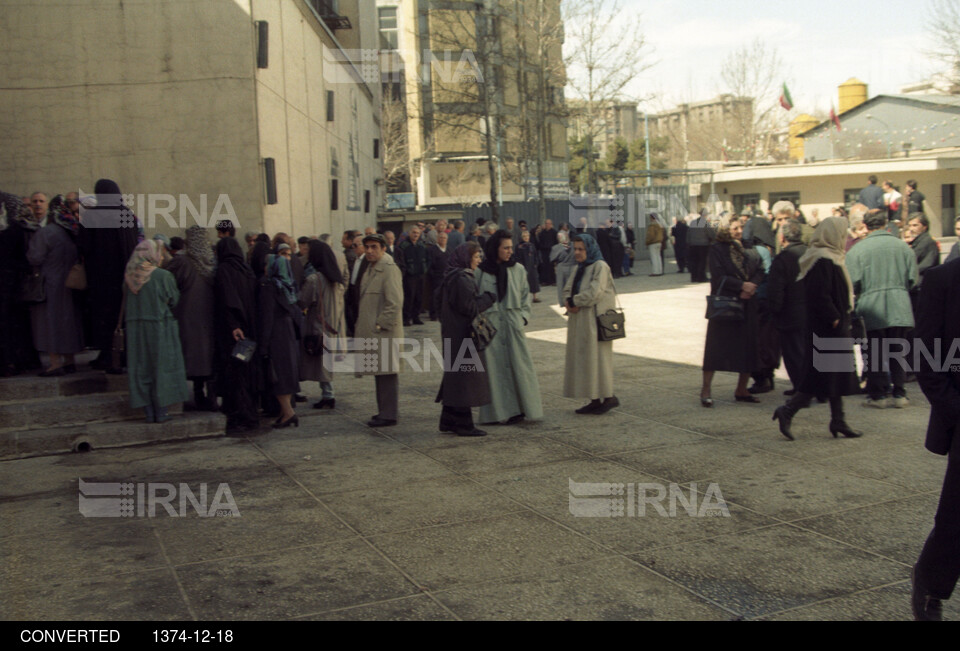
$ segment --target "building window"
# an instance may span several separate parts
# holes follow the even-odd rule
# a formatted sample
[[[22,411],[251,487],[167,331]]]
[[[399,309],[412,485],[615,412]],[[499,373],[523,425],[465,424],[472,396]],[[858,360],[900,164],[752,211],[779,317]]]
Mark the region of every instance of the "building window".
[[[859,201],[859,196],[860,190],[858,187],[853,189],[845,189],[843,192],[843,202],[844,206],[848,209]]]
[[[760,198],[760,193],[754,193],[752,194],[747,194],[733,195],[733,205],[735,214],[739,215],[744,208],[749,208],[755,211],[759,210]]]
[[[373,141],[373,159],[380,159],[380,139],[376,138]]]
[[[333,211],[338,210],[338,179],[331,179],[331,184],[330,209]]]
[[[794,204],[795,209],[800,207],[800,193],[795,191],[791,192],[775,192],[769,194],[768,202],[771,207],[778,201],[789,201]]]
[[[371,195],[370,190],[364,190],[364,212],[369,214],[370,210],[370,197]]]
[[[381,7],[378,9],[379,17],[380,50],[398,50],[398,30],[397,7]]]
[[[326,120],[329,121],[334,121],[334,108],[335,104],[334,99],[334,91],[328,90],[327,93]]]

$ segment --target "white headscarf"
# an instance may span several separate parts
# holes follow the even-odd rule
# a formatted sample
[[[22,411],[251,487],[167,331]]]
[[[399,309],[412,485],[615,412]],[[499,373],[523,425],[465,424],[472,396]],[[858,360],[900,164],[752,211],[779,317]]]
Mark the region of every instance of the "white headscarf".
[[[854,304],[854,294],[852,281],[845,264],[845,249],[848,226],[848,221],[843,218],[831,217],[820,222],[815,231],[814,235],[806,252],[799,260],[800,273],[797,280],[803,279],[819,260],[826,259],[840,267],[843,272],[849,292],[849,304],[852,308]]]

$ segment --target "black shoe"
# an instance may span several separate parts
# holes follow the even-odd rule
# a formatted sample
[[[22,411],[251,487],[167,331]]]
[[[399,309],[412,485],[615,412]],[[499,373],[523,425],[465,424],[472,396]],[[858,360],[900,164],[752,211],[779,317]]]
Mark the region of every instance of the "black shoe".
[[[589,414],[593,413],[602,406],[602,402],[598,399],[590,401],[592,402],[590,403],[574,411],[578,414]]]
[[[912,586],[911,597],[911,605],[915,621],[942,621],[942,601],[927,594],[925,587],[918,584],[916,566],[913,566],[911,574],[911,582]]]
[[[60,367],[52,370],[48,369],[43,371],[38,374],[38,377],[60,377],[66,375],[66,371],[64,367]]]
[[[295,415],[285,421],[281,421],[279,420],[271,426],[275,429],[280,429],[288,427],[292,425],[298,428],[299,424],[299,419],[297,415]]]
[[[415,318],[412,322],[413,325],[424,325],[424,322],[418,317],[419,318]]]
[[[72,374],[77,372],[76,364],[68,364],[63,367],[64,371],[68,374]]]
[[[796,387],[783,392],[783,395],[786,396],[790,397],[796,395],[797,391]]]
[[[759,399],[752,395],[748,396],[739,396],[735,395],[735,402],[754,403],[762,403]]]
[[[482,437],[487,435],[488,433],[475,427],[471,429],[458,427],[452,429],[452,433],[458,436],[463,437]]]
[[[404,320],[403,322],[403,326],[406,327],[408,327],[412,325],[412,322],[408,320]]]
[[[789,440],[794,441],[795,439],[791,431],[792,418],[794,414],[791,411],[786,405],[782,405],[774,411],[772,420],[778,420],[780,432]]]
[[[831,421],[829,428],[834,438],[838,438],[838,434],[843,434],[844,437],[849,438],[857,438],[863,436],[863,433],[852,429],[845,421],[842,420],[838,421]]]
[[[762,381],[757,381],[750,387],[746,390],[751,394],[761,394],[773,391],[774,387],[774,382],[770,379],[766,379]]]
[[[319,401],[313,404],[313,409],[322,409],[326,408],[333,409],[335,408],[335,399],[331,398],[323,398]]]
[[[371,420],[366,423],[368,427],[387,427],[394,426],[398,423],[396,420],[392,420],[380,418],[378,414],[378,416],[374,416]]]
[[[116,375],[123,375],[125,371],[121,368],[109,368],[105,370],[107,374]]]
[[[295,402],[307,402],[308,398],[306,396],[299,394],[295,394]]]
[[[710,397],[701,397],[700,399],[702,407],[708,408],[712,408],[714,405],[714,400]]]
[[[605,399],[598,408],[595,409],[592,413],[596,415],[604,414],[620,405],[619,400],[614,396]]]
[[[507,425],[512,425],[521,422],[525,419],[525,415],[522,413],[509,418],[504,424]]]

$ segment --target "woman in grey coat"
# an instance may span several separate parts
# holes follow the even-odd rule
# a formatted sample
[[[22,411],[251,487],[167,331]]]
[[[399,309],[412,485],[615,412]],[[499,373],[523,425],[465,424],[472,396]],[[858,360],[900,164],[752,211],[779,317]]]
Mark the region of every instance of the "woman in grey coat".
[[[173,314],[177,318],[187,378],[193,381],[195,409],[217,410],[216,394],[212,387],[214,352],[214,282],[216,267],[213,250],[208,242],[204,228],[194,225],[186,230],[186,252],[173,257],[164,268],[174,275],[181,299],[173,309]],[[205,384],[208,389],[204,395]]]
[[[330,246],[318,240],[311,240],[309,244],[308,256],[309,266],[316,271],[307,277],[299,293],[299,306],[307,311],[304,323],[304,335],[301,339],[299,372],[301,381],[318,381],[322,393],[321,400],[312,405],[316,409],[335,408],[335,397],[332,383],[333,375],[331,360],[324,357],[344,350],[346,333],[345,304],[346,280],[350,277],[346,259],[342,254],[338,257]],[[311,355],[306,346],[307,337],[317,337],[323,347],[321,355]]]
[[[74,355],[84,349],[82,319],[79,304],[73,290],[66,287],[65,283],[71,267],[80,260],[77,239],[79,228],[79,219],[65,210],[63,196],[59,195],[51,201],[47,224],[31,239],[26,258],[32,266],[40,268],[44,281],[45,301],[31,306],[31,315],[34,343],[37,350],[47,352],[50,357],[50,366],[38,375],[44,377],[59,376],[76,371]]]

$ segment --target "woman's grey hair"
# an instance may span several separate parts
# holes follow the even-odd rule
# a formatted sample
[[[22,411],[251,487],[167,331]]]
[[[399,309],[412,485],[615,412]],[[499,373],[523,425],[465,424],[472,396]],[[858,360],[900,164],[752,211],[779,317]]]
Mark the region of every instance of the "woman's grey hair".
[[[788,214],[792,218],[795,216],[796,212],[795,206],[791,201],[781,200],[774,204],[771,210],[774,216],[782,214]]]

